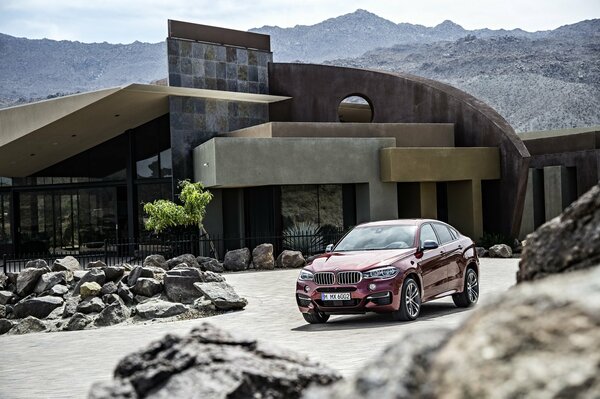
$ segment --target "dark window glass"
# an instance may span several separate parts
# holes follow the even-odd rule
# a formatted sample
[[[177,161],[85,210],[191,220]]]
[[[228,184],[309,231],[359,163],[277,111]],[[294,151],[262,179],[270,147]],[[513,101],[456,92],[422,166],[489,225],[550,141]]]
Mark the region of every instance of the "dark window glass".
[[[425,224],[421,227],[420,238],[420,244],[422,248],[424,243],[424,242],[430,240],[436,242],[439,246],[439,242],[435,233],[433,229],[430,224]]]
[[[165,178],[168,177],[172,177],[172,165],[171,150],[169,147],[169,149],[161,151],[160,154],[160,169],[161,177]]]
[[[453,240],[452,236],[449,230],[446,226],[439,224],[434,224],[435,230],[441,241],[443,245],[444,244]]]
[[[142,235],[148,233],[144,227],[144,223],[147,219],[143,209],[144,204],[159,199],[171,199],[171,183],[153,183],[151,184],[137,184],[138,202],[138,216],[139,230]]]
[[[294,227],[304,230],[310,230],[316,227],[332,227],[338,229],[343,227],[343,200],[342,185],[290,185],[281,187],[281,206],[283,229]]]
[[[7,244],[12,243],[10,213],[11,215],[11,198],[10,193],[0,193],[0,244]]]

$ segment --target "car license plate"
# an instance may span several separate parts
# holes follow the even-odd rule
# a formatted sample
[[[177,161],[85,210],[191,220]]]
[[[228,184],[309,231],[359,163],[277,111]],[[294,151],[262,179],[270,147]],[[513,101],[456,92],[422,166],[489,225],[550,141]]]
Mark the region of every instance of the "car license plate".
[[[324,301],[347,300],[351,300],[351,293],[322,293],[322,300]]]

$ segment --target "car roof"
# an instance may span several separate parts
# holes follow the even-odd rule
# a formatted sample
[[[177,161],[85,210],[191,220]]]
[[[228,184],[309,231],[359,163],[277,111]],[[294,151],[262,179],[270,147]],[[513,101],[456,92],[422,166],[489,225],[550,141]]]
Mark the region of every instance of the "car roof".
[[[357,227],[385,226],[394,225],[413,225],[417,226],[426,222],[433,222],[444,223],[438,220],[428,219],[424,219],[416,218],[414,219],[397,219],[369,222],[358,225]]]

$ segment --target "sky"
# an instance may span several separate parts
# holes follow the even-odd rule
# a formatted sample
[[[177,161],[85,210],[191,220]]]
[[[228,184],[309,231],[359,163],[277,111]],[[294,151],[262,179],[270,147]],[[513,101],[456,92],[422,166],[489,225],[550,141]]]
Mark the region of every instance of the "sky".
[[[396,23],[404,22],[433,26],[449,19],[468,29],[488,28],[495,29],[508,29],[519,28],[529,31],[546,30],[587,19],[600,18],[600,0],[393,0],[372,0],[366,1],[344,0],[119,0],[0,0],[0,33],[35,39],[76,40],[83,42],[129,43],[134,41],[153,42],[163,41],[167,34],[167,18],[243,30],[266,25],[276,25],[282,27],[291,27],[297,25],[310,25],[360,9],[364,9]]]

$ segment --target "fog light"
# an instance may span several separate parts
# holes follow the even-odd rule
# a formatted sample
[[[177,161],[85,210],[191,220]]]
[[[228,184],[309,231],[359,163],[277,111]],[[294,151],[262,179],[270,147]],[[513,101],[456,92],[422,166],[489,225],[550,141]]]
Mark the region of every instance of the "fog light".
[[[308,293],[310,291],[310,287],[309,286],[305,286],[304,289],[304,291]]]
[[[368,289],[372,291],[376,289],[376,284],[372,283],[370,285],[369,283]]]

